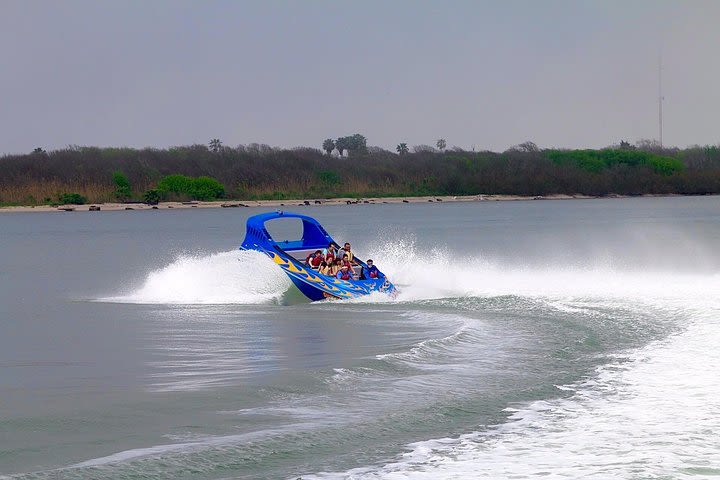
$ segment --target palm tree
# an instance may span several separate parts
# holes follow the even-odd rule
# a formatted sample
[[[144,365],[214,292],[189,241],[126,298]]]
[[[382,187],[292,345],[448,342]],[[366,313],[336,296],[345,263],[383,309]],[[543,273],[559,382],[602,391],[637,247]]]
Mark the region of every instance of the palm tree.
[[[221,151],[222,147],[222,143],[220,139],[214,138],[209,143],[210,150],[215,153],[219,153]]]
[[[441,151],[444,151],[447,145],[447,143],[445,139],[441,138],[442,139],[438,139],[436,143],[437,148]]]
[[[349,145],[348,138],[349,137],[339,137],[335,142],[335,146],[338,151],[340,155],[340,157],[342,157],[345,150],[348,150]]]
[[[330,155],[331,153],[335,148],[335,142],[331,139],[325,139],[322,145],[323,150],[326,151],[327,155]]]
[[[407,145],[407,143],[399,143],[401,144],[397,145],[396,150],[398,153],[398,154],[403,155],[409,153],[409,149]]]

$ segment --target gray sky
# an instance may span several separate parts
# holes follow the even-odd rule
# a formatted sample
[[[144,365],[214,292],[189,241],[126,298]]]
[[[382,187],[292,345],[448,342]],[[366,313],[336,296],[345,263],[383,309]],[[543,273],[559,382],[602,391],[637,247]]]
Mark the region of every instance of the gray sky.
[[[359,132],[367,136],[369,144],[393,149],[397,143],[432,144],[442,136],[450,146],[500,150],[529,139],[544,147],[602,147],[624,139],[657,138],[657,62],[662,48],[664,71],[665,145],[680,145],[720,143],[720,1],[607,0],[603,1],[420,1],[416,0],[342,1],[72,1],[0,0],[0,153],[27,152],[38,146],[51,149],[70,145],[154,147],[203,143],[216,136],[229,146],[256,142],[285,147],[321,145],[323,139]]]

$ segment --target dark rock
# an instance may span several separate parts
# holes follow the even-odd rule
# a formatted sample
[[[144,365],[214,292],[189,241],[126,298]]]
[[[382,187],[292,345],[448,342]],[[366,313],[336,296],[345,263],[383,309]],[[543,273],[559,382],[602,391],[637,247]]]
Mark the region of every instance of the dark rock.
[[[409,203],[409,201],[407,200],[402,200],[403,203]]]
[[[154,209],[158,209],[159,207],[157,206],[153,206],[150,208]]]
[[[99,206],[91,205],[88,210],[91,211],[100,211],[101,209],[101,207]]]
[[[124,211],[125,210],[134,210],[134,208],[132,207],[125,207]]]

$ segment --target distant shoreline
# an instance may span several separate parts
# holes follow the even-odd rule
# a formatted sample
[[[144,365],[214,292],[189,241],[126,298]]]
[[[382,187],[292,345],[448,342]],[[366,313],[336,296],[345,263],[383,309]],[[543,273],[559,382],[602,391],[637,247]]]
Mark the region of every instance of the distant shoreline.
[[[105,211],[162,210],[201,208],[236,208],[281,207],[286,208],[312,206],[330,206],[360,204],[384,204],[450,202],[481,202],[547,200],[596,199],[619,198],[654,197],[696,196],[696,195],[662,194],[646,194],[634,196],[611,194],[613,195],[597,196],[556,194],[544,196],[497,195],[443,196],[372,197],[358,199],[352,198],[274,200],[245,201],[235,200],[213,201],[164,202],[155,205],[150,205],[143,203],[100,203],[80,205],[66,205],[52,206],[48,205],[30,206],[12,206],[0,207],[0,212],[72,212]]]

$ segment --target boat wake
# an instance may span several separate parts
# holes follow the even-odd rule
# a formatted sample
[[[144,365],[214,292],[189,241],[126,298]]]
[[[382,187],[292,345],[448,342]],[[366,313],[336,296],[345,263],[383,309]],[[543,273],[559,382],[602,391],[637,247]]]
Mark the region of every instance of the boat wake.
[[[704,478],[720,475],[720,455],[714,433],[720,428],[717,412],[720,408],[720,381],[715,373],[720,367],[720,353],[716,347],[720,334],[717,304],[711,316],[706,309],[686,331],[627,353],[614,356],[615,360],[599,367],[591,379],[558,388],[571,392],[570,397],[538,401],[506,410],[510,416],[506,423],[460,437],[429,440],[408,445],[408,452],[392,463],[331,473],[327,472],[304,476],[309,479],[374,479],[387,478],[410,479],[503,478],[578,478],[588,476],[603,478],[674,478],[686,476]]]
[[[623,269],[606,262],[598,263],[555,264],[546,266],[511,264],[486,258],[479,254],[459,262],[456,255],[444,250],[418,251],[411,241],[391,241],[367,250],[379,266],[398,287],[399,293],[396,298],[377,293],[347,301],[351,303],[412,303],[449,300],[454,307],[463,306],[468,298],[493,298],[507,296],[539,298],[561,301],[569,299],[631,299],[635,301],[678,300],[715,295],[720,289],[720,275],[655,271],[651,269]],[[295,289],[285,274],[267,257],[257,251],[233,251],[201,255],[181,255],[170,264],[149,273],[140,286],[127,293],[97,299],[108,302],[152,304],[283,304]]]

